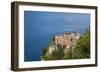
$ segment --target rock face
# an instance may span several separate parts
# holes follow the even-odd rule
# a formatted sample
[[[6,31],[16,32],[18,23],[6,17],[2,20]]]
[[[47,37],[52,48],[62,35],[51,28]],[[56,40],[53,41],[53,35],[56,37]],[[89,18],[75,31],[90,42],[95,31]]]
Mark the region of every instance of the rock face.
[[[54,40],[55,46],[56,44],[55,48],[57,49],[56,45],[57,46],[59,46],[64,49],[64,52],[67,53],[69,49],[74,48],[76,44],[80,37],[80,34],[78,33],[66,33],[57,35],[54,36]],[[55,49],[54,48],[53,46],[49,46],[49,53],[53,53],[51,52]]]

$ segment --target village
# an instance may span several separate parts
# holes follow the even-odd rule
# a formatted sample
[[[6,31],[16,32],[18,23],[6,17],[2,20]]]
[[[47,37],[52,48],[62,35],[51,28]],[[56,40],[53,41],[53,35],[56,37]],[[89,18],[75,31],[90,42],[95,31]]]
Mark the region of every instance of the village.
[[[50,43],[48,47],[43,49],[43,53],[41,57],[41,60],[45,61],[46,60],[60,60],[64,59],[62,60],[69,59],[77,59],[86,58],[90,58],[90,53],[89,48],[90,50],[90,43],[89,45],[90,40],[90,36],[89,31],[86,31],[84,35],[79,34],[81,33],[70,32],[72,33],[69,32],[65,33],[57,34],[54,36],[53,37],[53,38]]]
[[[73,48],[74,48],[77,43],[77,41],[78,41],[80,37],[80,33],[75,33],[71,32],[73,33],[69,33],[59,34],[54,36],[54,41],[55,45],[53,45],[49,46],[48,51],[49,54],[51,54],[56,48],[57,50],[59,45],[63,50],[64,48],[64,53],[68,53],[69,50]]]

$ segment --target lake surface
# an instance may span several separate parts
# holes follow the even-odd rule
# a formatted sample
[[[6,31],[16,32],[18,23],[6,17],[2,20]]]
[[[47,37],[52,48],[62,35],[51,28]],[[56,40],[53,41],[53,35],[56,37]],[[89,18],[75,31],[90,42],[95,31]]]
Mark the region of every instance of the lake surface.
[[[90,29],[90,14],[76,13],[70,13],[54,12],[47,12],[31,11],[24,11],[24,61],[40,61],[41,59],[42,52],[43,48],[47,47],[53,36],[61,33],[70,32],[77,32],[81,34],[82,36],[85,33],[86,29]]]

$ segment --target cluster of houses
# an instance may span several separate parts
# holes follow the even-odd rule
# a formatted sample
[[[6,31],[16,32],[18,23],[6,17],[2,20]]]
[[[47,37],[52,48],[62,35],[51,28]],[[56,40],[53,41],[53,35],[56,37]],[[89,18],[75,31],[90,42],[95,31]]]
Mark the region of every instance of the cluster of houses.
[[[73,33],[67,33],[55,35],[54,39],[56,39],[54,41],[56,46],[55,47],[53,46],[49,46],[49,53],[53,53],[51,52],[56,48],[57,50],[57,45],[58,45],[62,46],[60,47],[63,48],[65,53],[66,53],[70,50],[68,49],[74,48],[77,43],[78,39],[79,41],[80,35],[79,33],[75,33],[71,32]]]

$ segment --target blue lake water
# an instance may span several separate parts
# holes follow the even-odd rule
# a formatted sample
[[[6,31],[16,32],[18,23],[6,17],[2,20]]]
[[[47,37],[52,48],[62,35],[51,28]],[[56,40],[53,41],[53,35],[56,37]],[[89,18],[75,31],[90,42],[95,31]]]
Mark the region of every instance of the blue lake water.
[[[90,14],[76,13],[70,13],[54,12],[47,12],[31,11],[24,11],[24,61],[39,61],[41,60],[41,56],[43,48],[48,46],[49,43],[52,37],[57,34],[68,32],[79,32],[81,35],[85,33],[86,29],[89,29],[90,27]]]

